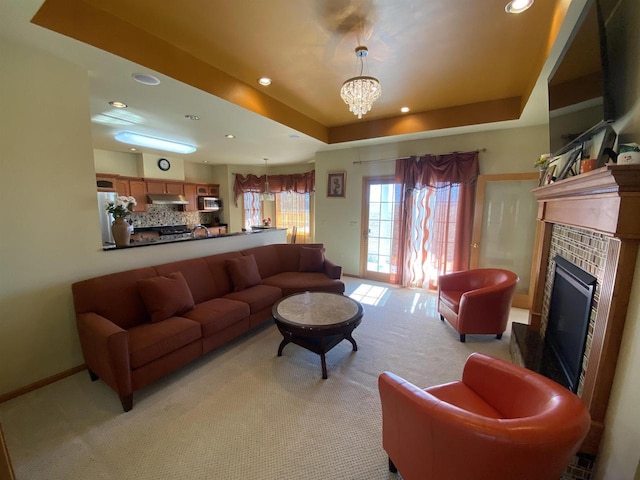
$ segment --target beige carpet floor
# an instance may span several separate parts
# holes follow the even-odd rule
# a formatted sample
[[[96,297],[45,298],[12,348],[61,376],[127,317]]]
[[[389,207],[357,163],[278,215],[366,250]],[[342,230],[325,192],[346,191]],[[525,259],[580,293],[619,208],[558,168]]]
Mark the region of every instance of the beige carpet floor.
[[[466,357],[475,350],[507,359],[510,327],[502,338],[468,335],[466,344],[459,343],[457,333],[436,315],[436,295],[420,290],[398,288],[346,277],[347,293],[361,300],[366,311],[362,323],[353,333],[360,350],[352,353],[350,344],[344,341],[327,354],[328,380],[321,380],[320,357],[293,344],[286,346],[282,357],[275,356],[282,336],[271,323],[207,355],[179,371],[134,394],[134,410],[123,414],[118,398],[102,381],[91,382],[85,371],[0,405],[0,417],[18,480],[134,479],[226,479],[258,480],[271,479],[392,479],[398,477],[388,472],[386,455],[381,446],[381,416],[376,377],[384,370],[391,371],[422,387],[459,379]],[[513,309],[511,320],[526,321],[527,311]]]

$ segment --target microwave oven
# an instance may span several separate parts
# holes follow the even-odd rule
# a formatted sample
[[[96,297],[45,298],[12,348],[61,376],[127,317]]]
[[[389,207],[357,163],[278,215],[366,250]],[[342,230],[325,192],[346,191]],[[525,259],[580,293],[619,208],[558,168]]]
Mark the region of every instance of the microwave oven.
[[[212,197],[208,197],[198,196],[198,210],[212,211],[216,211],[220,210],[222,206],[220,198]]]

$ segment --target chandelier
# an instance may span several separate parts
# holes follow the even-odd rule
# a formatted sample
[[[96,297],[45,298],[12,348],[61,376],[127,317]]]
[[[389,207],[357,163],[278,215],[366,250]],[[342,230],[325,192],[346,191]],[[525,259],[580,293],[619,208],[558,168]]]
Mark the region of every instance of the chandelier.
[[[267,171],[267,165],[268,159],[264,157],[265,165],[265,184],[264,191],[265,192],[260,195],[260,199],[263,201],[273,201],[276,199],[275,198],[274,194],[269,191],[269,185]]]
[[[374,77],[362,75],[364,67],[364,59],[368,53],[368,49],[364,46],[358,46],[355,50],[356,57],[360,59],[360,75],[346,80],[343,84],[340,93],[341,97],[348,106],[349,104],[349,110],[361,119],[363,115],[370,111],[375,100],[379,98],[381,94],[381,86],[378,80]]]

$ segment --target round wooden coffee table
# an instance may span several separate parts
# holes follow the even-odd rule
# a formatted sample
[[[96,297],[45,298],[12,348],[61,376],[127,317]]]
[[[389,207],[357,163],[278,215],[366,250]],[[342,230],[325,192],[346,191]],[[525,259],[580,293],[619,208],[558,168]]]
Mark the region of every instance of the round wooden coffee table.
[[[352,336],[352,332],[361,322],[364,311],[360,303],[346,296],[334,293],[314,292],[305,292],[291,295],[280,300],[273,306],[272,313],[276,324],[283,337],[278,350],[278,356],[282,355],[283,348],[289,343],[294,343],[300,346],[320,355],[322,368],[322,378],[327,379],[327,372],[325,354],[342,341],[346,339],[353,345],[353,351],[357,351],[357,345]]]

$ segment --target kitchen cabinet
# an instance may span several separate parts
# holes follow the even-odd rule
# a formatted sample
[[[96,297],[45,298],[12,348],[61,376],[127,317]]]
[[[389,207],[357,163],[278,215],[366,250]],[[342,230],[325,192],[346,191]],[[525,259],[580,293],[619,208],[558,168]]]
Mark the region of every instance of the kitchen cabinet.
[[[97,191],[108,192],[116,192],[116,180],[119,175],[112,174],[108,174],[96,173],[96,181]]]
[[[116,191],[119,196],[131,196],[129,183],[129,179],[122,177],[121,178],[117,178],[115,184]]]
[[[197,194],[197,188],[195,184],[184,183],[184,193],[185,199],[190,203],[183,206],[184,211],[198,211]]]
[[[147,190],[146,181],[139,179],[129,179],[128,183],[129,185],[129,194],[134,197],[137,203],[133,208],[133,212],[145,212],[147,209]]]
[[[219,197],[219,184],[199,184],[195,187],[197,187],[197,195],[202,196]]]
[[[156,181],[146,180],[147,189],[147,193],[152,194],[163,194],[184,195],[184,184],[181,182],[174,182]]]

